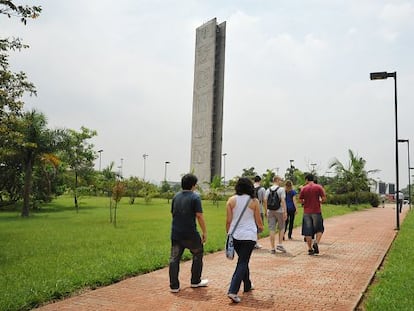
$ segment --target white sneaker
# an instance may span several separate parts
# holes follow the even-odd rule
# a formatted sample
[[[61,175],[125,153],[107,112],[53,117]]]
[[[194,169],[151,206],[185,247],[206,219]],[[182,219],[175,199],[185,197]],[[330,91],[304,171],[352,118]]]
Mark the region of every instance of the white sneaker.
[[[234,303],[238,303],[241,302],[241,298],[238,296],[236,295],[238,294],[233,294],[229,293],[228,296]]]
[[[178,293],[180,290],[180,288],[176,288],[178,289],[170,289],[170,292],[173,293]]]
[[[276,249],[279,251],[284,252],[282,253],[286,253],[286,250],[283,245],[279,244],[280,245],[277,245]]]
[[[207,287],[208,285],[208,281],[207,279],[203,279],[205,280],[201,280],[198,284],[191,284],[191,287],[194,288],[203,287]]]

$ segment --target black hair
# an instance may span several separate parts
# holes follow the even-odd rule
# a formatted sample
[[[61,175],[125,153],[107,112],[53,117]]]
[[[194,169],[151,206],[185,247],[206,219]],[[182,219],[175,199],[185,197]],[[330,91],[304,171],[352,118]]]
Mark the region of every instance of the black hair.
[[[314,175],[310,173],[305,176],[305,180],[310,181],[314,181]]]
[[[196,185],[198,180],[196,176],[192,174],[187,174],[183,176],[181,180],[181,186],[183,190],[191,190],[193,186],[195,186]]]
[[[258,175],[254,177],[254,182],[260,182],[261,181],[261,177]]]
[[[253,198],[254,196],[254,187],[252,182],[249,178],[243,177],[241,177],[237,182],[235,188],[236,194],[239,195],[248,194],[249,196]]]

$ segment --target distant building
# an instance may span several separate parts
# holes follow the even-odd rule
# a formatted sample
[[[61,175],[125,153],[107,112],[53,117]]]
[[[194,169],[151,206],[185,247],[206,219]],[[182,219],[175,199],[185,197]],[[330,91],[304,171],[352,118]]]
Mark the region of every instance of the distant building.
[[[192,126],[191,155],[191,165],[190,170],[197,176],[201,187],[206,182],[211,182],[214,176],[221,176],[223,112],[224,72],[226,23],[224,22],[217,26],[216,17],[196,29],[195,63],[194,70],[193,103]]]

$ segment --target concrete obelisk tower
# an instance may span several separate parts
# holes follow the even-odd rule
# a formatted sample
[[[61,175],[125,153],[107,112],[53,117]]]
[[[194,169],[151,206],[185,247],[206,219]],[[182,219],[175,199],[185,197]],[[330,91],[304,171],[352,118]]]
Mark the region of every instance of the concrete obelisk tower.
[[[197,177],[201,186],[206,187],[205,182],[211,182],[214,176],[221,176],[222,131],[223,125],[223,103],[224,81],[225,45],[226,23],[217,24],[216,17],[196,29],[195,65],[194,74],[193,103],[192,130],[191,153],[191,169]]]

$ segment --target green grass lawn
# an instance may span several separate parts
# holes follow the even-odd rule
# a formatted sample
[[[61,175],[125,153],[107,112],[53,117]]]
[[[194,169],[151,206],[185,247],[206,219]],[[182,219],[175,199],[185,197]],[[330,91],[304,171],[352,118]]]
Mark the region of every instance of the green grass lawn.
[[[413,244],[414,232],[414,212],[410,212],[406,217],[401,227],[401,229],[388,254],[380,271],[377,273],[373,283],[369,288],[363,304],[364,310],[413,310],[414,292],[414,248]]]
[[[98,197],[81,197],[79,213],[74,210],[72,198],[63,196],[51,203],[43,206],[40,211],[31,214],[30,218],[22,219],[19,212],[0,212],[0,310],[27,310],[51,300],[67,296],[84,288],[92,288],[113,283],[122,279],[151,271],[167,266],[170,252],[170,225],[171,221],[170,206],[166,200],[156,199],[146,205],[140,198],[134,205],[129,205],[127,198],[121,200],[117,215],[117,228],[109,223],[109,199]],[[218,207],[209,201],[203,201],[204,212],[208,231],[208,240],[205,246],[205,252],[212,252],[223,249],[225,238],[225,202],[220,202]],[[347,207],[324,205],[324,218],[353,211]],[[295,221],[298,226],[301,222],[301,208]],[[185,252],[185,260],[191,257],[190,252]],[[262,235],[266,236],[268,232],[266,228]]]

